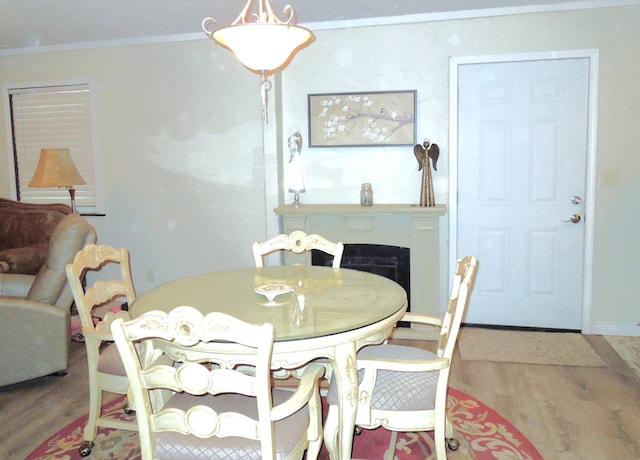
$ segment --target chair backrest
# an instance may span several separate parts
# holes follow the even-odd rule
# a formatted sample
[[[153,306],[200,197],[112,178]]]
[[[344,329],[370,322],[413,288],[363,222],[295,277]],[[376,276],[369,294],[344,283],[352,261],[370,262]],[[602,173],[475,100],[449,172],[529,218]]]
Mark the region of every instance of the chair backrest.
[[[476,256],[468,256],[461,259],[457,260],[455,273],[452,285],[451,294],[442,322],[437,353],[438,357],[443,357],[451,360],[462,320],[468,306],[471,293],[474,287],[477,274],[478,262]]]
[[[264,267],[264,256],[276,251],[281,250],[291,251],[298,254],[315,249],[320,250],[333,256],[333,260],[332,267],[339,268],[341,263],[344,246],[342,242],[334,243],[317,234],[312,234],[308,235],[302,231],[294,231],[290,235],[280,234],[262,243],[256,242],[253,245],[253,250],[256,267]]]
[[[270,324],[252,325],[222,313],[214,312],[204,316],[194,308],[180,305],[169,313],[152,311],[130,321],[116,320],[112,326],[112,333],[126,369],[136,407],[143,458],[152,458],[155,451],[157,433],[174,431],[203,438],[236,436],[261,441],[262,458],[275,458],[275,451],[270,372],[275,328]],[[195,399],[190,407],[163,408],[153,401],[153,391],[170,390],[179,394],[204,395],[237,394],[255,397],[258,417],[254,419],[235,412],[232,407],[221,413]],[[211,366],[221,354],[228,358],[230,348],[240,346],[242,351],[231,365],[223,359],[218,366]],[[255,373],[251,375],[235,369],[238,364],[255,366]],[[158,364],[158,359],[167,355],[176,361],[175,365]],[[206,353],[189,348],[200,344],[206,344]]]
[[[96,231],[80,214],[74,213],[66,216],[58,223],[50,239],[46,260],[38,272],[26,297],[27,299],[56,306],[67,309],[72,305],[73,297],[65,272],[66,265],[73,260],[75,254],[88,243],[96,242]]]
[[[95,327],[92,318],[92,310],[96,307],[103,305],[116,298],[125,298],[130,305],[136,297],[130,269],[130,258],[128,250],[124,248],[117,249],[105,244],[101,245],[89,244],[77,252],[72,262],[66,266],[66,273],[69,284],[74,297],[82,325],[84,331],[95,329],[97,332],[110,334],[110,325],[111,315]],[[119,265],[119,278],[106,281],[101,279],[96,281],[93,286],[84,289],[83,285],[85,281],[87,272],[96,272],[101,270],[106,266],[112,264]]]

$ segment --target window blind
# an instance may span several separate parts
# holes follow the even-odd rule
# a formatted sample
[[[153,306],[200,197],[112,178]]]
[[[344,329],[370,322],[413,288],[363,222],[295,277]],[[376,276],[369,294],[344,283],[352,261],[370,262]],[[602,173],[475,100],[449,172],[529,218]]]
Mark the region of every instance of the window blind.
[[[68,148],[75,164],[86,184],[73,186],[76,190],[76,206],[96,209],[97,202],[94,156],[93,151],[91,97],[89,84],[78,84],[74,85],[48,86],[9,89],[9,93],[14,143],[14,159],[16,171],[16,189],[18,201],[45,203],[59,202],[70,204],[69,191],[63,188],[36,188],[28,186],[36,169],[42,148]]]

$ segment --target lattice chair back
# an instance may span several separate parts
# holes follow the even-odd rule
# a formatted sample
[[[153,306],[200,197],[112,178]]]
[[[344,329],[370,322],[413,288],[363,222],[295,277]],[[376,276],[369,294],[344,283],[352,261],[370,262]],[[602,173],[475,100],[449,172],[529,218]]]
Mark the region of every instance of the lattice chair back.
[[[295,231],[288,235],[284,234],[280,234],[264,242],[255,242],[253,245],[253,250],[256,267],[264,267],[264,256],[280,250],[291,251],[298,254],[315,249],[320,250],[333,256],[332,268],[339,268],[341,263],[344,247],[343,242],[334,243],[317,234],[312,234],[308,235],[302,231]]]
[[[272,388],[270,379],[274,332],[272,324],[252,325],[222,313],[214,312],[203,316],[197,309],[181,305],[168,312],[152,311],[130,321],[116,320],[112,326],[113,335],[125,365],[136,404],[143,460],[156,458],[299,459],[308,451],[307,458],[317,458],[322,441],[321,408],[317,381],[322,372],[321,366],[309,366],[295,392]],[[160,402],[154,402],[152,394],[163,390],[168,397]],[[168,356],[175,364],[171,365],[159,363],[154,359]],[[250,365],[255,370],[250,375],[237,369]]]

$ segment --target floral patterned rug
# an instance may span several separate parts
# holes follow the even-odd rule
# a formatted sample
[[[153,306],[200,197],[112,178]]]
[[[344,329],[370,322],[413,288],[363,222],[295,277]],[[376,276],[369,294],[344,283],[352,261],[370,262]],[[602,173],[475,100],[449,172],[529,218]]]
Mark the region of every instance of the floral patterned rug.
[[[485,460],[506,459],[512,460],[521,459],[542,460],[542,456],[526,438],[504,418],[481,402],[466,394],[450,388],[448,398],[448,414],[455,428],[460,447],[457,451],[448,453],[449,458]],[[82,431],[86,420],[86,415],[73,422],[45,441],[28,456],[26,460],[79,460],[78,448],[82,442]],[[136,460],[140,458],[140,453],[137,432],[102,428],[99,432],[96,444],[89,458],[93,460]],[[395,460],[420,460],[436,458],[432,455],[434,447],[432,433],[401,433],[397,439]],[[353,458],[375,460],[382,459],[389,442],[390,432],[381,428],[374,430],[364,430],[362,434],[354,438]],[[132,419],[136,416],[126,416],[123,411],[125,404],[124,397],[120,397],[103,407],[107,413],[125,419]],[[329,459],[324,446],[319,459]]]

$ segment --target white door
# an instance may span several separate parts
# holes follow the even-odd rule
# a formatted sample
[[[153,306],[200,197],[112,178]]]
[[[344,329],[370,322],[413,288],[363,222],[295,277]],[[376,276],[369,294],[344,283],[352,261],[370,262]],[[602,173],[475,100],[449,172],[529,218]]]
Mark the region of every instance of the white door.
[[[458,67],[458,207],[457,222],[458,230],[457,253],[461,255],[476,254],[480,263],[477,283],[466,319],[466,323],[569,329],[581,329],[583,280],[584,230],[586,185],[589,84],[589,60],[584,58],[473,64]]]

